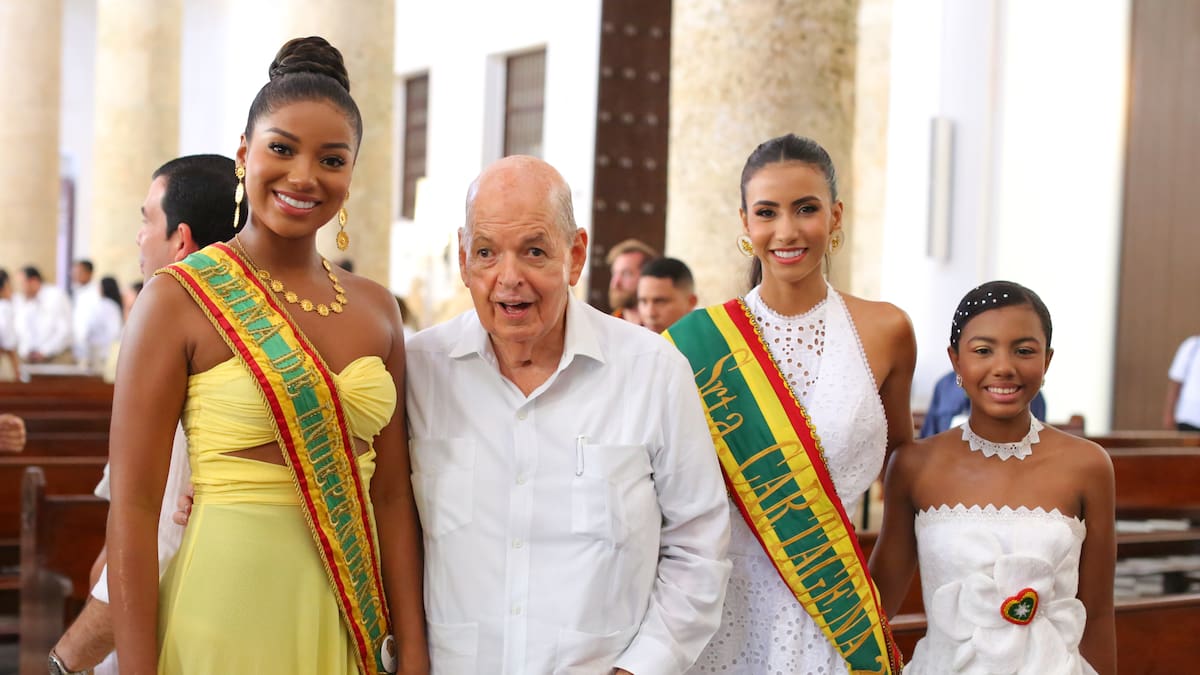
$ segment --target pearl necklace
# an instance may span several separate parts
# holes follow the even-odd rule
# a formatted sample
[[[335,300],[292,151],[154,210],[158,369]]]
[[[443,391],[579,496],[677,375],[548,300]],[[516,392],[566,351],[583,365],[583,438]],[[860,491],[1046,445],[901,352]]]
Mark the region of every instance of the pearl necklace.
[[[1041,422],[1031,415],[1030,420],[1030,428],[1027,434],[1019,441],[1011,443],[996,443],[980,436],[973,431],[968,422],[964,422],[962,429],[962,439],[968,443],[971,450],[980,452],[986,457],[999,456],[1002,462],[1015,456],[1019,461],[1032,454],[1032,445],[1040,441],[1039,431],[1044,428]]]
[[[286,290],[282,282],[272,277],[268,270],[259,267],[247,252],[238,235],[234,235],[235,242],[241,254],[246,260],[259,278],[275,293],[282,293],[285,300],[289,303],[299,305],[303,311],[308,312],[316,311],[320,316],[325,317],[332,313],[341,314],[348,301],[345,292],[331,266],[325,258],[321,258],[322,265],[332,283],[332,287],[335,293],[335,299],[327,304],[323,303],[315,303],[307,298],[300,298],[294,291]]]

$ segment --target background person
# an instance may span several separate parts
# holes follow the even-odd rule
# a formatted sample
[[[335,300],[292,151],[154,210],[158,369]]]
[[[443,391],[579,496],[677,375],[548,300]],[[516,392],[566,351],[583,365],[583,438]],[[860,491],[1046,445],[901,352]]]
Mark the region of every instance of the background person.
[[[651,246],[635,238],[630,238],[622,241],[612,247],[606,255],[605,260],[610,269],[609,304],[613,315],[639,325],[641,321],[638,315],[637,300],[637,284],[641,268],[646,262],[659,256],[658,252]]]
[[[218,155],[191,155],[170,160],[156,170],[141,209],[141,224],[136,235],[142,274],[148,275],[210,244],[232,238],[235,233],[229,216],[237,183],[234,160]],[[68,672],[95,668],[96,675],[117,673],[107,579],[107,552],[104,548],[92,568],[100,571],[89,600],[77,618],[54,647],[53,654]],[[171,521],[176,503],[190,484],[191,473],[187,456],[187,437],[181,425],[177,424],[158,524],[158,571],[161,576],[179,548],[183,533],[182,527]],[[94,491],[97,496],[110,500],[109,469],[106,465],[103,479]],[[247,209],[244,203],[239,210],[239,220],[245,220]],[[112,367],[115,374],[115,354]]]
[[[1194,335],[1184,340],[1176,352],[1168,372],[1168,382],[1163,421],[1164,428],[1182,431],[1200,431],[1200,358],[1196,358],[1200,352],[1200,335]]]
[[[686,264],[676,258],[658,258],[648,262],[642,267],[637,286],[638,313],[643,325],[654,332],[661,333],[689,312],[696,308],[697,301],[692,274]]]
[[[6,270],[0,268],[0,381],[8,381],[20,379],[20,365],[17,353],[18,341],[15,309],[13,301],[13,281]]]
[[[18,353],[22,361],[35,364],[46,363],[72,363],[72,309],[70,301],[66,294],[56,286],[45,284],[39,270],[33,266],[28,266],[23,269],[23,288],[16,305],[18,344]]]
[[[90,333],[93,329],[97,320],[96,316],[102,295],[100,284],[95,278],[93,262],[86,259],[76,260],[71,269],[71,287],[73,354],[76,362],[89,367],[94,356],[90,339]]]

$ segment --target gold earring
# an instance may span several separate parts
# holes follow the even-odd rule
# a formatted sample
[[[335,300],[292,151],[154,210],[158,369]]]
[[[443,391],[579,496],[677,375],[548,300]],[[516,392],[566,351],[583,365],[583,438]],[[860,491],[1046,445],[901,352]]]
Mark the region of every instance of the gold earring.
[[[338,213],[339,231],[336,237],[336,245],[339,250],[344,251],[348,248],[350,241],[349,235],[346,233],[345,228],[348,218],[347,210],[343,204]],[[346,200],[350,199],[347,191]]]
[[[829,244],[830,250],[831,253],[836,254],[843,244],[844,242],[844,235],[842,230],[838,229],[832,233]]]
[[[235,191],[235,208],[233,216],[233,228],[236,232],[240,225],[240,208],[244,198],[245,188],[244,183],[245,171],[244,166],[238,165],[235,170],[235,175],[238,181]]]
[[[754,257],[754,251],[752,243],[750,239],[747,235],[743,234],[738,236],[736,240],[738,249],[745,257]]]

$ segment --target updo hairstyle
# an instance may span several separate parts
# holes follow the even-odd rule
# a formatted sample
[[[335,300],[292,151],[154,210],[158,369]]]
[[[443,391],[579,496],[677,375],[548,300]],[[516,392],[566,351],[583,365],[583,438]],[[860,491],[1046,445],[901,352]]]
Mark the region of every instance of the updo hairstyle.
[[[1046,337],[1046,348],[1050,349],[1052,332],[1052,321],[1047,307],[1035,292],[1017,283],[1008,281],[991,281],[972,289],[961,300],[955,312],[950,333],[950,345],[957,353],[962,332],[973,318],[987,311],[1012,306],[1029,305],[1038,316]]]
[[[270,81],[261,88],[250,106],[245,132],[246,138],[250,140],[255,125],[260,118],[292,103],[311,101],[328,101],[341,110],[351,124],[354,133],[356,150],[362,139],[363,125],[359,109],[350,94],[349,76],[340,51],[322,37],[311,36],[289,40],[279,50],[269,68]]]

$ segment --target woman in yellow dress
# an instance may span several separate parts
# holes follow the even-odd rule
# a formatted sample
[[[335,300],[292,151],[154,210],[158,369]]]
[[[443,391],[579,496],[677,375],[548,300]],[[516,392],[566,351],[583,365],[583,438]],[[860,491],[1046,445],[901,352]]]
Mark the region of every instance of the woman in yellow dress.
[[[404,330],[396,303],[388,289],[329,264],[316,250],[316,232],[336,217],[339,249],[347,243],[346,202],[363,128],[340,52],[319,37],[285,43],[270,66],[270,77],[253,102],[237,156],[238,202],[248,200],[251,214],[233,241],[213,245],[166,269],[147,284],[130,318],[117,377],[111,438],[112,502],[108,533],[112,608],[121,673],[170,673],[354,673],[427,672],[418,527],[410,484],[403,401]],[[181,549],[158,587],[155,530],[174,428],[181,415],[188,438],[196,500]]]

